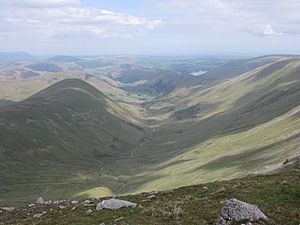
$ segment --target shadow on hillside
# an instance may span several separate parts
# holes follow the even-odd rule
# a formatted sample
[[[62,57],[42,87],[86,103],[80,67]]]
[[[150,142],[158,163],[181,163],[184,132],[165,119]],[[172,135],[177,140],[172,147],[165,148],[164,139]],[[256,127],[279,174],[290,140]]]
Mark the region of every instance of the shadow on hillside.
[[[273,150],[271,149],[277,146],[293,140],[300,137],[300,133],[295,135],[283,140],[275,142],[271,144],[249,151],[233,155],[225,156],[212,161],[195,169],[188,172],[189,173],[198,172],[196,171],[203,170],[219,170],[224,168],[228,168],[235,167],[241,170],[254,169],[256,164],[257,165],[265,162],[272,159],[272,155],[264,156],[264,154],[269,153]]]
[[[200,171],[207,171],[207,173],[212,172],[219,170],[234,168],[236,172],[246,172],[253,171],[253,169],[257,169],[257,165],[264,165],[265,162],[272,161],[272,159],[276,157],[272,151],[278,146],[283,145],[287,142],[297,140],[300,136],[300,134],[297,134],[286,139],[272,143],[268,145],[251,150],[241,153],[230,155],[224,156],[191,170],[184,172],[185,175],[196,173]],[[130,191],[137,191],[141,190],[142,186],[155,180],[158,179],[158,180],[169,175],[162,176],[152,176],[149,180],[148,176],[139,176],[138,178],[135,176],[132,177],[130,183],[131,188]],[[162,166],[155,166],[152,168],[148,168],[146,172],[154,173],[177,164],[192,161],[192,159],[188,160],[180,160],[166,164]],[[280,154],[279,151],[276,153]]]
[[[271,75],[277,71],[282,69],[289,64],[294,61],[298,61],[298,59],[285,59],[280,61],[279,61],[270,65],[269,65],[256,73],[254,76],[249,77],[249,81],[252,83],[254,83],[259,80],[267,77]]]
[[[15,102],[10,100],[4,99],[0,99],[0,107],[10,105],[15,103]]]
[[[152,139],[143,149],[140,154],[142,156],[149,159],[153,158],[153,154],[159,154],[159,157],[155,157],[155,163],[159,164],[183,154],[194,146],[198,145],[212,138],[219,136],[223,136],[247,131],[255,127],[273,120],[296,107],[300,104],[300,93],[298,77],[291,76],[293,77],[283,79],[288,79],[289,83],[291,78],[296,82],[289,84],[289,88],[279,88],[274,90],[269,86],[259,89],[254,93],[250,93],[237,100],[233,108],[225,112],[214,115],[201,121],[189,120],[178,120],[167,123],[158,128]]]

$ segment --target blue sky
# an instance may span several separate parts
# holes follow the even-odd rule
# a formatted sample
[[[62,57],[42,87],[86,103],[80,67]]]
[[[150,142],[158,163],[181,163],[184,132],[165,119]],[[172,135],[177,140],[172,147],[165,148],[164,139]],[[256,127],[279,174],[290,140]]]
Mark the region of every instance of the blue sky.
[[[300,54],[300,0],[159,0],[148,0],[144,1],[132,0],[7,0],[0,0],[0,51],[15,51],[20,50],[30,52],[34,54],[69,54],[73,55],[94,54],[132,54],[155,55],[215,55],[219,54],[234,55],[255,55],[281,53],[287,53]]]

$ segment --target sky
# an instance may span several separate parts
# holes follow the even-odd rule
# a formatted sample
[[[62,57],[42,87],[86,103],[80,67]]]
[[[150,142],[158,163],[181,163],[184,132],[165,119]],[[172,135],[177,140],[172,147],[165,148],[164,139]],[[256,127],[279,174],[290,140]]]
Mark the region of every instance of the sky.
[[[300,54],[300,0],[144,0],[37,0],[0,0],[0,51],[25,51],[33,54],[46,55],[62,54],[67,55],[98,55],[117,54],[162,55],[251,55],[274,54]]]

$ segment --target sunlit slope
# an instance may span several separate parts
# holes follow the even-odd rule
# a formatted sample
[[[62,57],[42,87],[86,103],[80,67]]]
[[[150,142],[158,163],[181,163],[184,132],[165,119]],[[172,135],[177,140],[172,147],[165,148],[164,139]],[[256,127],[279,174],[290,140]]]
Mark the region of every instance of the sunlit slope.
[[[145,92],[140,96],[121,89],[113,78],[96,78],[92,76],[85,79],[97,88],[77,79],[69,79],[58,83],[21,102],[0,108],[0,135],[1,139],[0,160],[1,198],[5,202],[18,202],[31,201],[41,195],[53,199],[58,198],[91,197],[166,189],[216,180],[244,176],[251,173],[271,172],[281,170],[284,162],[289,159],[287,167],[295,167],[300,154],[300,120],[299,110],[300,100],[300,59],[296,57],[275,56],[258,59],[265,63],[256,65],[245,72],[233,69],[224,79],[218,78],[202,83],[195,82],[190,85],[180,85],[176,84],[172,92],[154,99]],[[39,79],[31,78],[36,85]],[[3,106],[12,103],[3,101]],[[47,84],[48,76],[43,84]]]
[[[266,56],[258,57],[250,59],[235,60],[227,63],[210,71],[206,75],[207,78],[216,79],[226,79],[234,77],[244,73],[249,72],[259,67],[266,65],[286,59],[293,58],[293,56],[283,55],[269,55],[271,56]]]
[[[160,149],[156,149],[157,153],[150,156],[148,160],[153,162],[154,166],[149,166],[146,171],[137,174],[136,179],[131,179],[128,186],[129,192],[134,191],[138,191],[162,190],[174,187],[184,186],[188,184],[195,184],[218,180],[224,180],[245,176],[252,173],[262,173],[276,171],[283,169],[283,164],[287,159],[291,161],[292,167],[296,167],[296,160],[300,161],[300,109],[299,106],[284,114],[270,121],[259,125],[246,131],[214,136],[207,139],[186,149],[179,155],[171,157],[172,153],[171,148],[164,147]],[[166,161],[159,163],[154,163],[164,156]],[[172,144],[176,146],[175,140]],[[166,159],[168,155],[170,159]],[[160,155],[159,159],[157,155]]]
[[[45,182],[54,183],[60,180],[66,179],[91,169],[96,170],[121,158],[129,157],[131,148],[138,144],[144,135],[143,129],[131,121],[127,111],[113,102],[96,88],[79,79],[67,79],[49,87],[21,102],[0,108],[0,169],[1,179],[0,186],[8,187],[7,194],[14,185],[32,184],[39,183],[42,187]]]
[[[277,170],[286,159],[290,159],[300,155],[300,116],[299,112],[300,98],[300,59],[286,59],[259,68],[211,87],[201,88],[194,87],[186,90],[177,90],[168,97],[148,107],[148,111],[156,113],[160,112],[164,118],[161,123],[156,126],[152,139],[136,151],[136,157],[141,158],[143,163],[149,163],[149,167],[140,173],[136,182],[136,187],[130,190],[141,190],[162,189],[189,184],[242,176],[251,173]],[[149,179],[139,179],[144,176]],[[180,110],[180,118],[177,117]]]
[[[150,105],[149,110],[166,114],[171,118],[178,117],[177,119],[182,119],[197,118],[202,120],[215,114],[248,111],[258,112],[262,110],[270,109],[269,106],[278,108],[272,113],[279,115],[283,112],[288,110],[299,104],[299,88],[300,78],[299,74],[300,66],[300,58],[284,59],[278,62],[266,65],[231,79],[227,80],[215,85],[203,86],[195,85],[191,87],[180,87],[164,98]],[[282,104],[290,106],[287,108],[281,107]],[[287,98],[291,101],[286,102]]]

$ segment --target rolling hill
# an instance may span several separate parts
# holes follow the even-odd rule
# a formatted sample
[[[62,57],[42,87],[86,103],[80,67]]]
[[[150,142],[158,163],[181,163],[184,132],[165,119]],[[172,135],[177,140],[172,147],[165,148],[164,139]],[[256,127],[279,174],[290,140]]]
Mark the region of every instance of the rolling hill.
[[[18,63],[31,62],[35,60],[35,57],[29,54],[30,53],[22,52],[0,52],[0,63]]]
[[[31,69],[35,71],[44,72],[51,72],[55,73],[63,71],[63,69],[59,66],[55,64],[51,63],[34,63],[36,64],[31,64],[27,66],[30,70]]]
[[[159,115],[155,121],[151,121],[154,131],[150,140],[134,152],[138,160],[143,166],[137,173],[136,178],[128,181],[129,192],[145,190],[163,190],[171,187],[223,179],[229,179],[246,175],[250,173],[258,173],[274,171],[281,168],[285,160],[300,157],[300,138],[299,134],[300,120],[299,114],[300,96],[300,58],[286,59],[284,56],[281,60],[257,68],[251,71],[232,78],[219,82],[214,85],[186,87],[180,87],[168,95],[145,105],[148,113],[153,115]]]
[[[1,188],[5,194],[10,195],[10,191],[14,192],[16,186],[20,187],[28,185],[41,185],[38,189],[45,188],[42,184],[47,181],[53,185],[59,186],[66,178],[70,179],[89,170],[102,167],[113,162],[117,159],[130,155],[130,149],[139,143],[144,134],[143,129],[131,121],[127,111],[113,102],[96,88],[79,79],[65,79],[20,102],[6,106],[0,107],[0,132],[1,142],[0,146]]]
[[[140,72],[135,71],[132,75],[127,71],[125,77],[112,76],[104,77],[90,76],[86,80],[90,84],[78,79],[65,79],[20,102],[4,102],[0,110],[0,136],[1,140],[0,161],[2,191],[0,195],[4,202],[15,204],[34,199],[40,195],[50,198],[81,198],[128,194],[146,191],[161,190],[189,185],[242,177],[252,174],[277,172],[284,169],[297,167],[300,154],[300,59],[296,56],[267,56],[236,62],[222,65],[199,77],[176,74],[145,74],[139,77]],[[14,88],[41,84],[45,87],[53,82],[52,78],[59,80],[68,75],[42,75],[25,80],[7,81],[6,84],[14,84]],[[69,76],[85,78],[83,73],[73,73]],[[146,78],[146,83],[136,83]],[[133,70],[127,67],[123,70]]]
[[[267,65],[272,63],[281,61],[282,59],[286,59],[293,58],[293,56],[291,56],[285,55],[287,56],[279,55],[271,55],[269,56],[265,56],[249,59],[234,60],[226,63],[223,65],[219,67],[215,68],[211,70],[202,77],[199,77],[199,80],[207,79],[212,80],[228,79],[245,73],[253,70],[259,67]]]
[[[80,58],[72,56],[57,55],[57,56],[50,57],[48,60],[54,62],[73,62],[80,61]]]
[[[124,89],[129,92],[139,94],[145,94],[155,96],[163,96],[170,93],[183,83],[190,80],[193,77],[190,75],[184,75],[177,73],[169,71],[165,71],[155,75],[151,79],[147,80],[132,86],[125,86]]]

